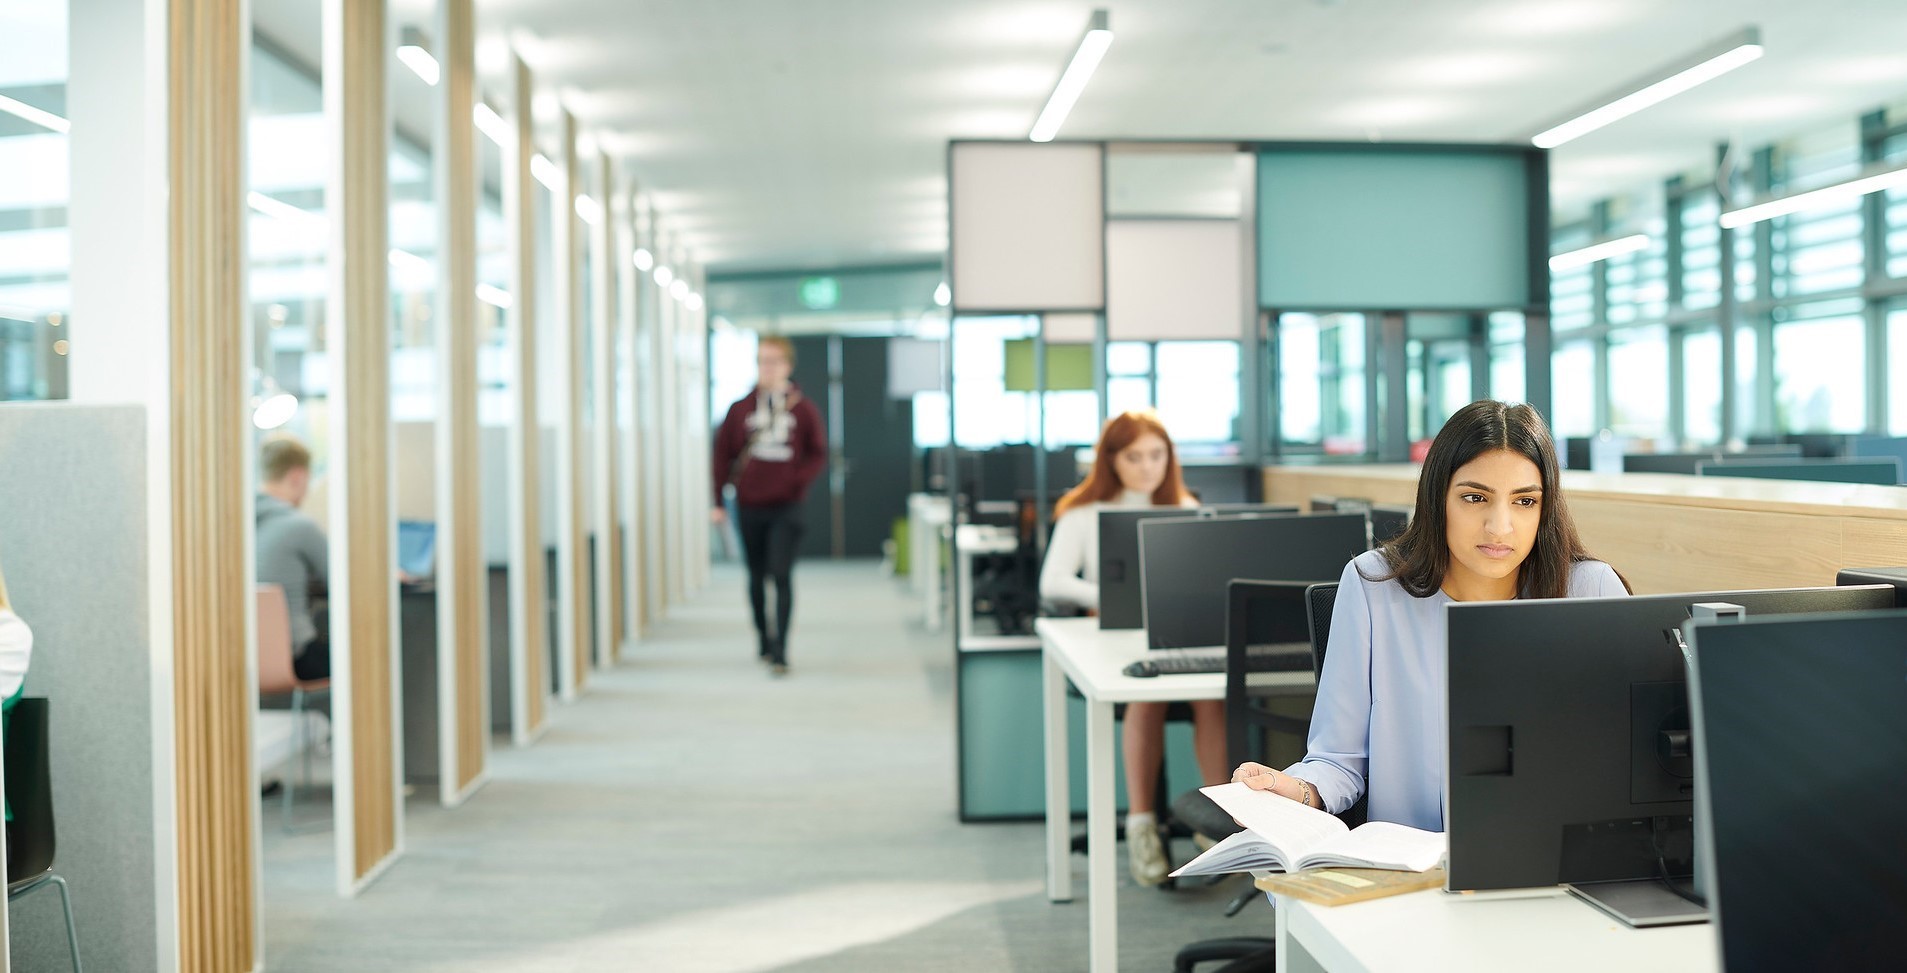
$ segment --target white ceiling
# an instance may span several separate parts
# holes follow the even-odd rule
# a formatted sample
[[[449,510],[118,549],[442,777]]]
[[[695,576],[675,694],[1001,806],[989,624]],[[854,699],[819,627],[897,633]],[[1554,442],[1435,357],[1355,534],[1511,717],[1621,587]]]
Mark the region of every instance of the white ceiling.
[[[1590,199],[1645,188],[1676,172],[1704,170],[1723,138],[1755,144],[1843,124],[1879,105],[1907,101],[1907,3],[1902,0],[1184,0],[698,0],[479,0],[484,65],[494,66],[506,40],[515,44],[538,77],[540,121],[554,116],[553,93],[638,180],[698,261],[720,269],[879,263],[939,254],[945,249],[945,145],[953,137],[1023,137],[1096,4],[1109,8],[1117,40],[1063,131],[1069,138],[1516,140],[1744,25],[1759,25],[1768,55],[1729,76],[1555,151],[1552,188],[1559,213],[1577,211]],[[315,27],[314,0],[256,0],[261,27],[290,7]],[[430,0],[393,0],[399,21],[424,24]],[[424,102],[400,92],[400,113],[421,111]]]

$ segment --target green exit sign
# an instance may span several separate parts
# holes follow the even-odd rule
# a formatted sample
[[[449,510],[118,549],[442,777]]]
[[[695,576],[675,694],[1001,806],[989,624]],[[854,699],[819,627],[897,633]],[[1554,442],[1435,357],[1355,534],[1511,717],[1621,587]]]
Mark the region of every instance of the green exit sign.
[[[840,294],[839,284],[836,278],[829,276],[805,277],[799,283],[799,298],[804,307],[813,310],[827,310],[835,308],[839,304]]]

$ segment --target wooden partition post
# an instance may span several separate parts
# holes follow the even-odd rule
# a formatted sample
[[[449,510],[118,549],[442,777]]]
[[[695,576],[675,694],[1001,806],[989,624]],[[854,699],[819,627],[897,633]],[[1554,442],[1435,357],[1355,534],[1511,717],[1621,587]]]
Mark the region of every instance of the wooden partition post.
[[[180,968],[191,970],[236,971],[252,969],[258,957],[251,723],[255,687],[250,646],[250,537],[246,520],[232,515],[248,508],[247,361],[241,322],[247,320],[243,263],[234,256],[244,253],[242,174],[246,27],[239,0],[173,2],[169,30],[169,147],[171,212],[167,236],[171,267],[170,422],[171,567],[176,733]],[[116,353],[102,344],[92,354]]]
[[[535,150],[532,76],[519,54],[512,52],[513,141],[505,149],[504,208],[510,239],[512,305],[508,316],[515,392],[515,417],[509,431],[510,468],[513,474],[509,516],[511,529],[509,579],[510,602],[513,739],[518,746],[527,745],[546,728],[548,655],[545,576],[540,509],[541,430],[538,414],[535,271],[535,202],[531,160]]]
[[[439,85],[433,162],[440,236],[437,328],[439,417],[435,429],[438,542],[437,589],[440,797],[445,806],[455,806],[482,784],[487,762],[490,723],[486,632],[482,598],[486,570],[480,536],[480,470],[478,429],[476,260],[477,158],[472,116],[475,102],[474,15],[472,0],[440,0],[436,20],[442,81]]]
[[[396,572],[390,398],[390,304],[387,257],[389,120],[387,91],[388,32],[384,0],[324,0],[324,102],[331,157],[327,179],[330,226],[326,335],[330,364],[330,606],[334,698],[333,723],[338,883],[342,895],[356,895],[402,853],[401,760],[398,745]]]

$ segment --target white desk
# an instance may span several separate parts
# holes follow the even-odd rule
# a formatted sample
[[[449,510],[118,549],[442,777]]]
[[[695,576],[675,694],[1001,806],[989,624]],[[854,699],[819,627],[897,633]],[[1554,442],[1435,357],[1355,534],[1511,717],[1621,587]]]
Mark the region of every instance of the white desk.
[[[910,577],[915,589],[925,600],[924,620],[929,631],[939,631],[942,623],[945,594],[941,568],[946,531],[952,521],[952,506],[949,497],[917,492],[909,496],[909,518]]]
[[[1140,678],[1123,675],[1124,666],[1149,656],[1144,630],[1101,631],[1095,618],[1038,619],[1035,626],[1042,646],[1049,898],[1056,902],[1071,901],[1071,814],[1067,696],[1069,678],[1086,699],[1087,803],[1089,921],[1089,969],[1095,973],[1116,973],[1117,940],[1113,709],[1115,703],[1184,701],[1223,698],[1225,679],[1223,673],[1185,674]],[[1251,674],[1247,685],[1299,693],[1315,686],[1310,671]]]
[[[1317,973],[1323,971],[1364,973],[1499,970],[1543,970],[1547,973],[1622,971],[1626,973],[1706,973],[1720,970],[1719,947],[1712,924],[1631,929],[1561,889],[1526,892],[1459,894],[1430,890],[1342,906],[1321,906],[1281,896],[1277,898],[1277,973]]]

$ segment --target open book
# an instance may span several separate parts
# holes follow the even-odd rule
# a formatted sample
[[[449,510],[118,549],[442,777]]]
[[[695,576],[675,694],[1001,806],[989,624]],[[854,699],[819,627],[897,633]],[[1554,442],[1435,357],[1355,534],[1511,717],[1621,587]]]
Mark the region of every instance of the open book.
[[[1333,815],[1266,792],[1251,790],[1241,783],[1229,783],[1200,789],[1246,829],[1225,839],[1171,875],[1198,875],[1260,870],[1293,872],[1316,867],[1356,867],[1423,872],[1442,864],[1447,848],[1446,835],[1386,822],[1370,822],[1352,830]]]

